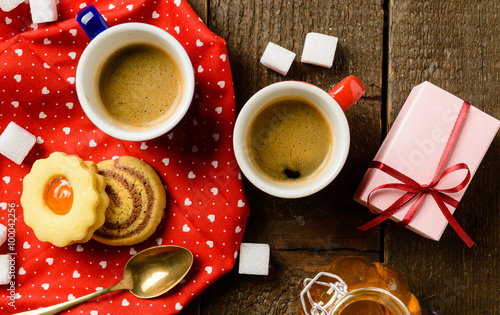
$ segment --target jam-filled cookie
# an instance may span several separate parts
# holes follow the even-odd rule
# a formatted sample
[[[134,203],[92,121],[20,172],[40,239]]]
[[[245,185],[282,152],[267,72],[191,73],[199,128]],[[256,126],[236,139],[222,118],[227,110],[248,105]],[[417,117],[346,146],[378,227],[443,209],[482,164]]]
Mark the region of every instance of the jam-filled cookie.
[[[61,247],[76,243],[87,242],[92,236],[95,230],[104,223],[105,211],[110,201],[105,191],[106,182],[102,176],[98,175],[96,165],[91,162],[85,162],[78,157],[59,152],[54,152],[48,158],[35,161],[31,170],[25,177],[23,181],[23,191],[21,197],[21,204],[23,208],[25,223],[32,228],[37,238],[41,241],[50,242],[56,246]]]
[[[128,156],[123,156],[115,160],[109,160],[98,163],[99,174],[103,175],[106,179],[106,191],[110,199],[109,205],[106,211],[105,224],[94,233],[93,238],[102,243],[115,246],[132,245],[142,242],[152,235],[161,221],[165,211],[166,203],[166,193],[160,178],[151,166],[139,159]]]

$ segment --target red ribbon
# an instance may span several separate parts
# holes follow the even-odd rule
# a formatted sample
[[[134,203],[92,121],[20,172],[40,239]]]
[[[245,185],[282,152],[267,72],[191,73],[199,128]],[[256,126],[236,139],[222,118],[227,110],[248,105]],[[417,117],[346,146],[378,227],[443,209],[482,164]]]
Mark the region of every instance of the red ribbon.
[[[401,183],[390,183],[378,186],[371,191],[367,199],[368,208],[375,213],[371,206],[370,199],[372,194],[377,191],[383,189],[395,189],[405,191],[406,193],[385,210],[381,211],[377,218],[357,228],[363,230],[367,230],[383,222],[397,212],[412,200],[416,199],[405,216],[402,221],[397,224],[399,226],[407,226],[418,211],[421,204],[425,196],[429,194],[433,197],[441,211],[452,227],[469,248],[473,246],[474,242],[461,227],[447,208],[446,204],[450,205],[455,208],[458,206],[459,202],[446,194],[458,192],[465,188],[470,180],[471,176],[468,166],[464,163],[459,163],[449,167],[439,175],[453,147],[470,107],[470,103],[464,102],[459,113],[456,121],[439,162],[433,178],[429,184],[420,184],[412,179],[391,167],[379,161],[372,161],[369,167],[378,169],[401,181]],[[467,170],[467,174],[462,182],[454,187],[445,189],[436,188],[440,180],[451,173],[463,169]]]

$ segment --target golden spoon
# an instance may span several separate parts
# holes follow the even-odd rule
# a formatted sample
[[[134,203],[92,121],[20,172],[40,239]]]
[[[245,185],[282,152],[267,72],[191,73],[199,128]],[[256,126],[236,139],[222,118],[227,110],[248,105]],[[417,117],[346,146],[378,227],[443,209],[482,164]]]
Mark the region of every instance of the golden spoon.
[[[175,246],[157,246],[142,251],[130,258],[125,267],[123,278],[119,283],[107,288],[73,300],[52,306],[31,311],[19,313],[20,314],[40,315],[41,314],[55,314],[93,298],[118,290],[128,290],[136,296],[144,299],[157,297],[168,291],[182,280],[191,268],[193,261],[193,256],[191,252],[183,247]]]

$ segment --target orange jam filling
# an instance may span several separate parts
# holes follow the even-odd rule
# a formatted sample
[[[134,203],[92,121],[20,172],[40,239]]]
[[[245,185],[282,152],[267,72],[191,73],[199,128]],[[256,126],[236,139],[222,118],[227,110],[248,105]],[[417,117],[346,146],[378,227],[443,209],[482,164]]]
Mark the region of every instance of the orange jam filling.
[[[50,180],[45,186],[43,198],[46,205],[56,214],[60,215],[64,215],[68,213],[72,207],[73,201],[73,190],[70,182],[67,177],[62,176],[58,176]]]

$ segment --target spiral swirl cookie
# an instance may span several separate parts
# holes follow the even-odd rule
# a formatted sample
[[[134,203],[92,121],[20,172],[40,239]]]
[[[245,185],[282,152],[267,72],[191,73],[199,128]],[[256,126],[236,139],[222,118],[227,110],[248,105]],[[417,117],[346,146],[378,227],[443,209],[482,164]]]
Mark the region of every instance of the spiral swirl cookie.
[[[106,178],[106,191],[110,199],[109,205],[106,211],[105,222],[94,234],[93,238],[102,243],[117,246],[132,245],[142,242],[152,235],[161,221],[164,214],[166,203],[166,193],[160,178],[152,167],[146,163],[136,158],[128,156],[124,156],[114,160],[103,161],[97,164],[100,174]]]
[[[32,228],[37,238],[41,241],[50,242],[56,246],[61,247],[76,243],[87,242],[92,236],[95,230],[103,224],[105,219],[105,212],[109,203],[109,199],[105,191],[106,183],[104,177],[98,174],[97,166],[91,162],[86,162],[75,156],[70,156],[61,152],[54,152],[48,158],[35,161],[31,170],[25,177],[23,181],[23,191],[21,197],[21,201],[25,223]]]

